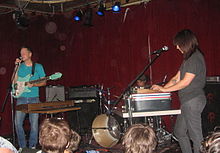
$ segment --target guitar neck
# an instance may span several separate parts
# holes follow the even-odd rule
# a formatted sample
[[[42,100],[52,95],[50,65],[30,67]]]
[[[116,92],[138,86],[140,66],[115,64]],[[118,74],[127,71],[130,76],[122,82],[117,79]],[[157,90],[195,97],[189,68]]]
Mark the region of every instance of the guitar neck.
[[[33,83],[38,83],[44,81],[49,80],[49,76],[47,77],[45,77],[37,80],[33,80],[25,83],[26,86],[28,84],[26,83],[35,84]]]

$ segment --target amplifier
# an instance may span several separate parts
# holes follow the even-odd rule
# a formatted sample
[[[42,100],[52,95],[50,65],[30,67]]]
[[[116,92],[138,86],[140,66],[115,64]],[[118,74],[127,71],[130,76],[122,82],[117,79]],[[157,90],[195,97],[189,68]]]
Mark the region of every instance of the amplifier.
[[[98,90],[93,86],[81,86],[79,87],[70,87],[68,91],[68,99],[71,100],[78,100],[89,99],[93,99],[98,98],[98,92],[97,92]]]
[[[46,100],[47,102],[58,101],[65,101],[65,87],[63,86],[55,86],[49,85],[51,86],[46,86]]]
[[[220,83],[220,76],[210,76],[206,77],[207,84],[208,83]]]

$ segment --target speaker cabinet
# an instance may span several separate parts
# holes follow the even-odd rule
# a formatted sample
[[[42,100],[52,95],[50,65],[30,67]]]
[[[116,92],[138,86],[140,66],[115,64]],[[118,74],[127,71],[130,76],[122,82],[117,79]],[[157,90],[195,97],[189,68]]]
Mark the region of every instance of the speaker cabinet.
[[[205,90],[207,101],[207,103],[202,113],[202,119],[203,135],[206,136],[207,136],[209,132],[213,131],[216,126],[220,126],[220,83],[218,82],[211,83],[207,82],[206,85]]]
[[[67,112],[67,119],[72,129],[80,133],[81,134],[87,133],[92,127],[92,123],[96,116],[98,115],[99,111],[99,107],[98,100],[94,101],[96,102],[86,103],[87,102],[77,103],[74,105],[77,107],[81,107],[81,109],[76,111],[71,111]]]
[[[58,101],[65,101],[65,90],[64,86],[47,86],[46,89],[46,100],[47,102]]]

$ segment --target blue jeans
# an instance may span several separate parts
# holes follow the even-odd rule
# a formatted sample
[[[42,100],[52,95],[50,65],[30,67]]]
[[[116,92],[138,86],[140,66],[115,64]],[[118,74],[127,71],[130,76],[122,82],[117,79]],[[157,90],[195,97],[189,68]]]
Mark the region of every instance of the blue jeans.
[[[200,95],[200,96],[194,98],[181,105],[181,113],[177,118],[174,130],[174,133],[178,140],[181,148],[182,153],[192,153],[191,144],[190,145],[190,140],[192,140],[194,153],[200,153],[200,149],[201,143],[203,139],[202,131],[201,118],[201,114],[206,104],[206,98],[204,95]]]
[[[27,114],[20,111],[16,111],[15,114],[15,127],[17,135],[19,147],[22,148],[28,147],[27,146],[27,141],[26,143],[25,133],[23,127],[23,123],[26,115]],[[38,142],[38,122],[39,114],[37,113],[29,113],[29,120],[31,128],[29,140],[29,148],[36,147],[36,145]],[[17,103],[16,105],[24,104],[39,103],[39,98],[37,97],[29,98],[23,97],[21,97],[17,99]]]

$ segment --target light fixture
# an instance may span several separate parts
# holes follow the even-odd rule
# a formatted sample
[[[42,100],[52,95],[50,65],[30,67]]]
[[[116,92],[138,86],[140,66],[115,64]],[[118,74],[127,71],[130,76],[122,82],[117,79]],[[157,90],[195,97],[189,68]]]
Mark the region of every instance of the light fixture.
[[[13,13],[13,18],[15,22],[18,27],[18,28],[25,29],[29,26],[29,20],[26,16],[22,10],[18,10]]]
[[[120,12],[121,8],[120,4],[121,6],[120,2],[115,2],[115,3],[112,7],[113,12]]]
[[[84,13],[80,10],[79,10],[74,17],[74,21],[81,21],[83,14]]]
[[[84,16],[84,25],[89,26],[93,26],[92,23],[93,12],[92,8],[88,7],[85,11]]]
[[[105,7],[103,3],[104,2],[100,2],[98,9],[99,10],[95,13],[100,16],[104,16],[104,12],[106,8]]]

